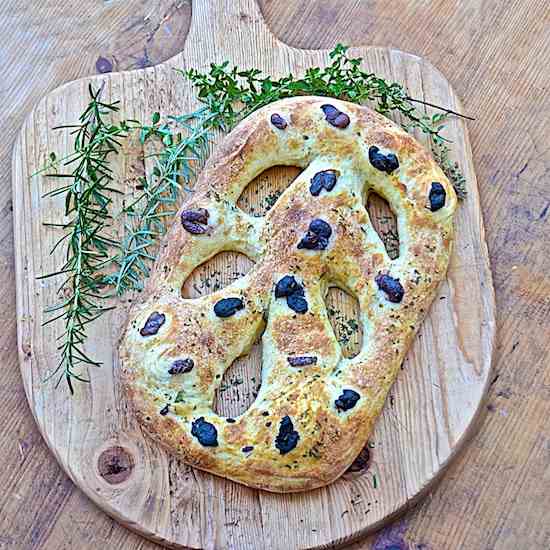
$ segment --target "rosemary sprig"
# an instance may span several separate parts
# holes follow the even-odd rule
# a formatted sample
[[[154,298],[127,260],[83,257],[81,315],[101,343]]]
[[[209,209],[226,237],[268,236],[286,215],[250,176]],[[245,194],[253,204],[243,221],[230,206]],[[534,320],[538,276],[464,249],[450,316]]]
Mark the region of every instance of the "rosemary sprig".
[[[435,145],[442,147],[447,140],[442,134],[445,119],[449,114],[469,118],[445,107],[440,107],[431,103],[411,98],[403,86],[395,82],[389,82],[373,73],[367,73],[360,68],[363,59],[348,57],[346,45],[338,44],[330,54],[332,62],[325,68],[308,68],[301,79],[291,74],[275,80],[256,69],[242,70],[236,67],[230,68],[228,60],[218,65],[212,64],[209,73],[204,73],[191,69],[184,73],[198,89],[198,99],[205,104],[214,116],[215,126],[224,130],[231,129],[241,120],[256,110],[276,100],[299,95],[318,95],[338,98],[357,103],[371,102],[379,113],[386,115],[398,112],[404,119],[403,127],[407,130],[417,128],[430,137]],[[448,154],[439,155],[439,161],[460,195],[464,195],[460,190],[464,183],[461,173],[449,160]],[[442,111],[431,116],[421,113],[413,103],[420,103]]]
[[[66,223],[50,225],[64,229],[65,233],[53,247],[52,254],[61,243],[67,243],[66,262],[60,270],[41,277],[45,278],[62,275],[66,276],[58,291],[64,296],[62,301],[46,310],[47,313],[57,313],[44,324],[48,324],[63,318],[66,328],[59,338],[60,361],[52,376],[61,371],[60,381],[64,376],[72,394],[73,390],[72,379],[88,381],[76,371],[80,365],[97,366],[101,364],[87,355],[83,348],[86,338],[86,326],[111,308],[103,306],[100,302],[108,296],[103,293],[104,287],[100,271],[109,260],[108,248],[114,244],[106,232],[110,216],[109,207],[112,201],[109,195],[116,190],[111,187],[113,173],[109,165],[109,157],[118,153],[121,139],[126,137],[130,129],[129,121],[114,125],[107,118],[118,110],[117,102],[107,103],[101,101],[102,87],[95,92],[90,85],[89,90],[91,101],[79,119],[79,124],[59,127],[72,129],[71,133],[74,137],[74,153],[62,164],[75,166],[70,173],[52,173],[47,176],[62,179],[69,182],[44,195],[54,197],[60,195],[65,195],[65,215],[72,218]],[[56,158],[50,154],[50,161],[55,162]]]
[[[106,276],[105,281],[115,287],[115,291],[119,296],[129,290],[141,290],[145,279],[149,276],[151,263],[155,258],[153,252],[155,245],[166,230],[165,220],[175,213],[180,196],[183,182],[184,190],[189,191],[189,185],[196,175],[196,168],[202,164],[207,156],[210,137],[207,124],[213,117],[207,114],[207,110],[203,108],[193,113],[179,116],[167,116],[167,122],[160,124],[160,113],[154,113],[151,125],[140,127],[140,140],[142,144],[154,138],[163,144],[159,153],[155,154],[156,160],[152,178],[141,177],[139,182],[144,191],[134,201],[122,210],[128,221],[125,225],[125,234],[113,261],[117,266],[117,273]]]

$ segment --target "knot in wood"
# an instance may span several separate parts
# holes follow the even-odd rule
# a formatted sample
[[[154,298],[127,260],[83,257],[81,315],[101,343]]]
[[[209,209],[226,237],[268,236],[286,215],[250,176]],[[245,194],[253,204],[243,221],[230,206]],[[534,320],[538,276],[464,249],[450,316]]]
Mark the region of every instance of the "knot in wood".
[[[122,483],[130,477],[135,465],[134,457],[128,450],[120,446],[114,446],[104,450],[98,457],[98,470],[101,477],[110,485],[114,485]]]

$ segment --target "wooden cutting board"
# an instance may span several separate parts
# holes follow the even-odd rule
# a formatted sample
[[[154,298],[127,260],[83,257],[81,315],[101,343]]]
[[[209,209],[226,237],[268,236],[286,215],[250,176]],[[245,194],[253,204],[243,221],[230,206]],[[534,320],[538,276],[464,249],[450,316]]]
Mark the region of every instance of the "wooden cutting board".
[[[53,126],[74,121],[88,101],[87,86],[105,84],[104,99],[121,100],[122,116],[147,121],[155,110],[167,114],[189,112],[197,105],[190,87],[173,68],[203,68],[226,59],[243,67],[257,67],[274,76],[302,73],[307,67],[327,64],[329,52],[297,50],[279,42],[266,27],[254,0],[194,0],[192,22],[184,51],[160,66],[138,71],[92,77],[65,85],[44,98],[30,113],[15,144],[13,159],[14,228],[16,257],[18,333],[21,368],[29,404],[45,440],[68,475],[100,507],[123,524],[152,539],[175,547],[259,549],[317,548],[344,544],[377,528],[416,501],[430,489],[473,431],[488,383],[495,330],[494,295],[470,145],[463,121],[451,120],[447,135],[453,142],[453,153],[466,176],[469,195],[457,212],[457,239],[448,275],[408,355],[371,440],[369,467],[348,473],[329,487],[302,494],[278,495],[255,491],[190,468],[170,457],[140,432],[119,390],[117,342],[131,296],[89,329],[88,352],[105,364],[89,373],[92,384],[80,384],[72,398],[65,387],[43,381],[58,361],[55,339],[63,330],[61,323],[43,327],[45,307],[56,302],[57,280],[37,280],[37,276],[57,270],[63,262],[63,251],[49,252],[60,234],[42,224],[63,219],[62,199],[42,199],[44,193],[58,185],[58,181],[30,175],[46,163],[49,150],[62,155],[70,151],[67,133],[50,131]],[[448,81],[424,59],[390,48],[354,48],[351,55],[364,57],[365,68],[406,85],[411,96],[461,111],[461,106]],[[252,401],[259,376],[260,350],[257,346],[249,356],[232,366],[216,404],[219,411],[235,414]],[[226,253],[200,269],[186,286],[190,294],[206,292],[209,284],[223,284],[250,266],[244,258]],[[265,207],[266,198],[287,182],[290,172],[275,168],[252,184],[242,206],[258,211]],[[129,149],[119,162],[119,186],[135,184],[136,154]],[[347,296],[334,294],[329,298],[341,321],[353,316],[353,303]]]

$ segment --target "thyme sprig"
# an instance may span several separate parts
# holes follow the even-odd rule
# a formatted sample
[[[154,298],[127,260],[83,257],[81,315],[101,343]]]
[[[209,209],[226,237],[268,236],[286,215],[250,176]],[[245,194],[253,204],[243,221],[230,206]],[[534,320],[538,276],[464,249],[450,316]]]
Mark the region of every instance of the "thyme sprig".
[[[463,198],[461,175],[449,158],[449,149],[441,147],[448,141],[443,135],[444,123],[449,115],[472,119],[450,109],[417,99],[411,98],[401,84],[387,80],[361,69],[362,58],[348,57],[348,47],[338,44],[330,53],[331,63],[324,68],[316,67],[307,69],[303,77],[297,77],[291,74],[275,80],[256,69],[242,70],[226,62],[211,65],[209,72],[203,73],[191,68],[183,73],[198,89],[197,97],[214,116],[215,125],[222,130],[229,130],[241,120],[256,110],[277,100],[300,95],[318,95],[338,98],[361,104],[370,102],[377,111],[384,115],[400,114],[403,120],[402,125],[407,132],[416,128],[430,137],[438,152],[444,152],[438,157],[442,167],[459,193]],[[416,109],[415,103],[419,103],[441,111],[430,116]]]
[[[447,144],[443,142],[434,142],[432,145],[432,152],[435,160],[439,165],[452,184],[459,199],[464,200],[467,196],[466,179],[461,170],[460,169],[458,162],[452,160],[450,156],[451,150]]]
[[[110,156],[118,154],[122,139],[127,137],[132,121],[126,121],[117,125],[110,122],[110,115],[118,111],[117,102],[109,103],[101,101],[102,88],[96,91],[89,86],[91,101],[79,119],[79,124],[57,127],[70,129],[74,139],[74,152],[63,162],[62,166],[73,166],[70,173],[54,172],[48,176],[62,179],[69,182],[45,194],[46,197],[65,196],[65,216],[70,217],[69,222],[47,225],[64,228],[65,234],[52,248],[52,253],[63,243],[67,242],[66,261],[60,270],[41,277],[47,278],[65,274],[65,278],[58,291],[64,298],[57,304],[47,309],[46,313],[56,313],[46,324],[63,318],[65,325],[64,331],[59,337],[60,360],[51,377],[61,371],[59,381],[65,377],[71,392],[73,392],[72,379],[88,381],[75,371],[80,365],[99,366],[99,362],[87,355],[83,347],[87,337],[86,326],[111,308],[102,304],[106,297],[101,272],[105,264],[109,262],[109,249],[114,243],[107,233],[110,217],[109,208],[112,201],[111,194],[118,191],[112,187],[113,172],[109,165]],[[55,155],[50,154],[50,163],[56,164]]]

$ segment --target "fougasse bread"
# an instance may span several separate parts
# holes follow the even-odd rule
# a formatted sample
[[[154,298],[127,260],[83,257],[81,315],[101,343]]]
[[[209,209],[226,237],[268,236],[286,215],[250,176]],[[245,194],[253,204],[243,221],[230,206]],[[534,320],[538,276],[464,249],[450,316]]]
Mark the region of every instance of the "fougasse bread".
[[[140,303],[133,307],[120,347],[123,385],[143,428],[173,454],[192,466],[255,488],[277,492],[303,491],[331,483],[347,469],[366,443],[409,346],[445,274],[453,241],[453,215],[458,204],[452,186],[425,148],[393,122],[366,107],[323,97],[297,97],[272,103],[246,118],[217,147],[200,175],[193,195],[184,204],[162,243],[158,259]],[[224,372],[235,359],[245,354],[261,334],[262,372],[260,391],[251,407],[234,419],[217,415],[211,407]],[[248,273],[225,288],[196,299],[182,298],[182,285],[195,268],[222,251],[236,251],[256,262]],[[303,170],[263,217],[252,217],[236,206],[239,196],[254,177],[274,165],[300,166]],[[363,336],[360,351],[354,358],[344,357],[327,316],[325,294],[333,285],[358,298]],[[372,190],[387,200],[396,216],[400,241],[398,258],[391,259],[369,219],[365,201]]]

